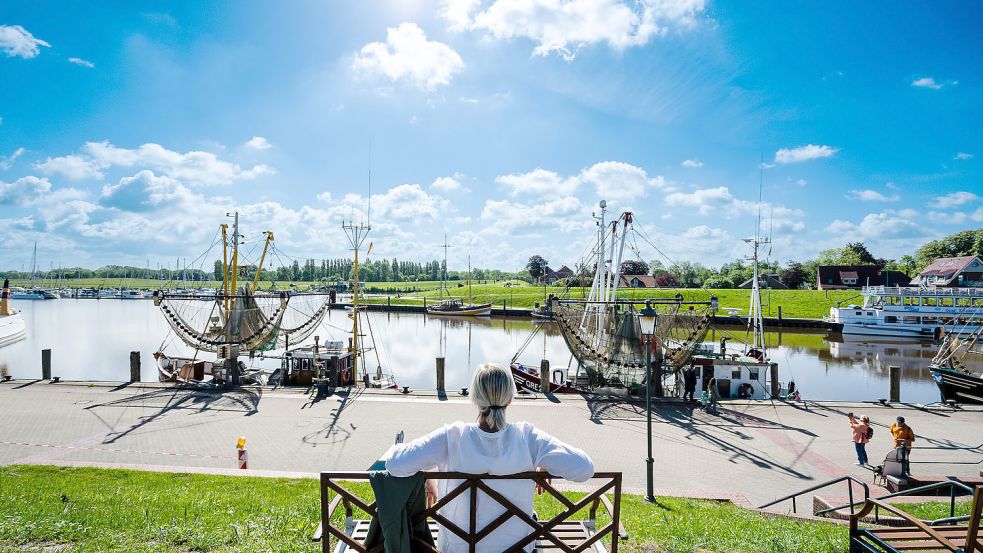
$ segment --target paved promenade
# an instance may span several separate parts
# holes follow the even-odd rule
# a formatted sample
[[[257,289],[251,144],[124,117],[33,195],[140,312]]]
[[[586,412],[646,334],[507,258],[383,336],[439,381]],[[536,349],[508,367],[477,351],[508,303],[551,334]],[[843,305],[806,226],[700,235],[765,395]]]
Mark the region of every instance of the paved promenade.
[[[273,471],[314,472],[325,469],[363,469],[372,463],[401,429],[412,439],[450,421],[473,420],[476,414],[466,398],[450,393],[443,401],[431,392],[404,396],[393,392],[363,391],[344,397],[313,398],[298,390],[244,390],[220,393],[143,385],[104,385],[14,381],[0,384],[0,463],[149,465],[162,468],[235,469],[235,440],[240,435],[247,437],[250,468]],[[875,436],[867,451],[875,465],[891,447],[888,426],[902,413],[917,433],[917,446],[974,447],[983,443],[983,410],[932,410],[864,404],[798,404],[741,402],[723,404],[719,418],[673,403],[660,404],[654,418],[655,487],[665,492],[708,495],[744,494],[754,505],[844,474],[871,481],[869,470],[854,466],[855,458],[845,413],[867,414],[875,424]],[[645,487],[646,427],[643,406],[565,397],[517,400],[509,410],[510,421],[527,420],[559,438],[582,447],[592,456],[598,469],[623,471],[626,487]],[[983,466],[983,452],[976,450],[915,450],[913,472],[917,475],[978,476]]]

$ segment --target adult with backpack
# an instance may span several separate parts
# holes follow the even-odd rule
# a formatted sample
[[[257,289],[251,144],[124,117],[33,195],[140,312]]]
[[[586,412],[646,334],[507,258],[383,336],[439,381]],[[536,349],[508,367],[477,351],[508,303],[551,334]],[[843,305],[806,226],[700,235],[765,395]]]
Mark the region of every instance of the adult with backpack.
[[[858,462],[856,464],[859,466],[865,466],[869,464],[865,446],[873,436],[873,429],[870,424],[868,416],[862,416],[859,421],[855,417],[851,411],[848,416],[853,435],[852,439],[855,445]]]

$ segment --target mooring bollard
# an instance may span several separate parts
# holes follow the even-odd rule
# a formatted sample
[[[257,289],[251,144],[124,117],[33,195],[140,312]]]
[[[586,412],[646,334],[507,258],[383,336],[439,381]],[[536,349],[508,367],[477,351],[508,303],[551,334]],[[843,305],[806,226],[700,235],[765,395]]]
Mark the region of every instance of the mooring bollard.
[[[140,382],[141,378],[141,368],[140,351],[130,351],[130,383]]]
[[[773,362],[770,366],[770,376],[771,394],[772,398],[778,398],[780,393],[780,384],[778,374],[778,364]]]
[[[42,376],[42,380],[51,380],[51,349],[42,349],[41,352]]]
[[[445,357],[436,357],[436,389],[442,392],[445,388]]]
[[[782,306],[778,305],[778,322],[779,326],[781,326],[783,317]]]
[[[548,359],[541,360],[540,373],[540,388],[543,393],[550,393],[550,364]]]
[[[889,401],[893,403],[900,402],[900,381],[901,374],[899,366],[889,366]]]

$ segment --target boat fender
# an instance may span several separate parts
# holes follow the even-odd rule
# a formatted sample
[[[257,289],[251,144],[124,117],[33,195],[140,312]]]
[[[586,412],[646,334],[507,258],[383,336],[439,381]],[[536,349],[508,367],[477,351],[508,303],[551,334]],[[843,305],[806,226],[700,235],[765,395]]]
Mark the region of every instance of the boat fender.
[[[738,391],[738,397],[742,399],[748,399],[752,396],[753,392],[753,386],[749,383],[744,383],[739,386]]]
[[[340,380],[342,385],[350,385],[352,382],[352,377],[350,369],[347,368],[342,371]]]

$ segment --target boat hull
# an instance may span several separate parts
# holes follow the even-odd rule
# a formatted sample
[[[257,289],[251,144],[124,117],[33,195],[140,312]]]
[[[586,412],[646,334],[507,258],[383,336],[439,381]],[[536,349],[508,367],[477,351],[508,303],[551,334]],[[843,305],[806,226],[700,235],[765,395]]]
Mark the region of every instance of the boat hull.
[[[0,317],[0,348],[21,340],[26,337],[26,324],[19,311],[7,316]]]
[[[486,305],[466,306],[456,309],[442,309],[439,307],[427,307],[427,314],[447,316],[490,316],[491,312],[491,304],[484,304]]]
[[[932,367],[932,375],[940,391],[942,401],[954,401],[959,403],[978,404],[983,404],[983,377],[955,370],[944,368]]]
[[[510,368],[514,379],[518,388],[537,392],[541,390],[541,380],[540,376],[529,371],[521,363],[511,363]],[[550,389],[550,393],[562,393],[583,394],[587,392],[566,383],[562,384],[556,384],[551,382]]]

